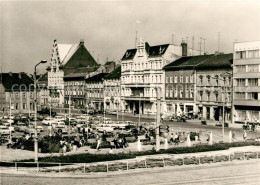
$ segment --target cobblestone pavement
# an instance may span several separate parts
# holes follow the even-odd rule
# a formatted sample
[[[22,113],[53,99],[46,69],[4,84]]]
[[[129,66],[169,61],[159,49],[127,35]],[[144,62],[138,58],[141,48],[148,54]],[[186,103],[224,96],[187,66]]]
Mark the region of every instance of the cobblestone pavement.
[[[97,185],[101,184],[112,185],[117,184],[124,185],[124,184],[128,185],[132,184],[136,185],[149,184],[159,185],[178,184],[198,184],[202,185],[231,184],[251,184],[253,185],[260,184],[260,160],[249,160],[251,161],[232,162],[217,164],[212,164],[193,166],[172,167],[158,168],[142,170],[137,170],[125,172],[86,174],[79,175],[70,173],[68,174],[60,174],[56,173],[52,174],[46,174],[42,173],[36,174],[27,174],[23,173],[9,174],[6,172],[1,174],[1,185],[18,185],[20,184],[27,185],[35,184],[34,185],[48,184],[63,185],[80,184],[78,185],[86,184]]]

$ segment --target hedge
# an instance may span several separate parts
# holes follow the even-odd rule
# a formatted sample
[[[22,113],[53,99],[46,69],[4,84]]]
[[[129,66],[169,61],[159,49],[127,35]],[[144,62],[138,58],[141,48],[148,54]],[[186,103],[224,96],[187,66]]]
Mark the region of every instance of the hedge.
[[[204,152],[213,151],[226,150],[232,147],[237,147],[254,145],[255,146],[260,146],[260,142],[254,141],[250,141],[248,142],[244,142],[224,143],[220,143],[212,145],[199,145],[192,147],[184,147],[172,148],[165,150],[155,151],[153,148],[153,150],[138,152],[123,153],[115,154],[88,154],[90,153],[83,154],[79,154],[63,156],[56,156],[39,158],[39,162],[46,162],[67,163],[90,163],[94,162],[111,161],[116,160],[129,159],[134,158],[138,156],[152,155],[159,154],[176,154],[191,153]],[[19,161],[22,162],[32,162],[35,160],[31,159],[30,159]]]

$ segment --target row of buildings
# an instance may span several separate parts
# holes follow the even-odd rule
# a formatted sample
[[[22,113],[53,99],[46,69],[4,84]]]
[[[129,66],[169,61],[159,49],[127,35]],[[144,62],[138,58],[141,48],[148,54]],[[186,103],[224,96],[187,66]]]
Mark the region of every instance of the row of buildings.
[[[234,53],[226,54],[221,53],[209,54],[203,54],[199,51],[189,48],[186,42],[182,42],[180,46],[167,44],[152,46],[140,39],[135,48],[126,50],[119,64],[117,64],[113,61],[107,61],[104,65],[98,64],[84,45],[84,41],[82,39],[79,44],[59,44],[54,40],[52,51],[51,60],[47,69],[47,73],[38,78],[38,85],[42,87],[38,98],[42,105],[60,107],[68,107],[70,100],[73,107],[84,108],[89,107],[98,110],[116,110],[124,112],[142,114],[156,114],[156,100],[158,93],[161,98],[161,114],[178,115],[185,114],[202,117],[208,120],[223,120],[235,122],[242,122],[246,119],[249,121],[257,121],[260,117],[260,75],[260,41],[247,42],[234,44]],[[4,105],[8,105],[8,96],[1,100]],[[26,107],[30,107],[31,103],[27,103]]]

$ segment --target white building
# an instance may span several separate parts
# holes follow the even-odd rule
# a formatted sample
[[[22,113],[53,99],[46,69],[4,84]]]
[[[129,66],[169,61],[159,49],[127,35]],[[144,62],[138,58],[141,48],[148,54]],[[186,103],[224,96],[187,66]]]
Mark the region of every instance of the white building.
[[[234,118],[235,122],[243,122],[246,120],[250,122],[255,122],[260,119],[260,41],[254,41],[250,42],[245,42],[235,43],[234,47],[233,70],[234,80],[233,78],[234,90],[233,98],[234,110]]]
[[[120,111],[122,110],[121,99],[120,91],[121,85],[121,79],[120,81],[121,73],[121,66],[118,67],[104,78],[104,94],[105,110],[113,110]]]
[[[49,101],[53,106],[62,106],[63,108],[64,102],[64,76],[71,73],[77,73],[80,68],[93,67],[98,66],[98,65],[95,60],[84,46],[84,41],[82,40],[77,44],[57,44],[56,40],[54,40],[54,42],[53,46],[50,66],[47,68],[48,72],[48,89],[50,90],[50,94]]]
[[[122,70],[121,75],[121,98],[123,102],[123,109],[127,112],[135,113],[148,114],[156,114],[156,89],[159,88],[161,89],[162,101],[162,112],[166,111],[166,107],[164,95],[165,81],[165,74],[162,68],[166,65],[174,61],[182,56],[198,55],[200,52],[193,50],[187,48],[187,44],[182,44],[183,47],[169,44],[159,45],[155,46],[151,46],[146,42],[140,40],[135,49],[130,49],[126,51],[121,61],[121,66]]]

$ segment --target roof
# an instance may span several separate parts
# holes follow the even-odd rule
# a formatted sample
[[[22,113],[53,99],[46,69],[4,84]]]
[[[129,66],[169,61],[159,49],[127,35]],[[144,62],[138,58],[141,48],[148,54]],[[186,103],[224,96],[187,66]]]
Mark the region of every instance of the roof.
[[[96,82],[103,81],[103,79],[104,79],[107,74],[108,76],[108,73],[99,73],[99,74],[92,76],[86,79],[86,82]]]
[[[202,62],[196,66],[196,69],[200,69],[213,68],[231,68],[231,66],[233,63],[233,54],[231,53],[227,54],[219,54],[215,55],[208,59]]]
[[[115,62],[113,61],[108,61],[103,65],[109,65],[114,64],[115,66]]]
[[[163,55],[166,51],[169,45],[169,44],[158,45],[154,46],[149,46],[149,45],[146,41],[145,43],[145,47],[146,53],[147,53],[149,57],[161,55]],[[128,49],[122,58],[122,60],[126,60],[133,59],[136,53],[137,49]]]
[[[73,73],[69,74],[65,76],[64,77],[64,81],[68,81],[79,80],[85,80],[86,74],[87,73]]]
[[[64,65],[75,52],[79,45],[77,44],[57,44],[59,54],[60,60]]]
[[[105,79],[120,79],[121,75],[121,66],[118,67],[105,77]]]
[[[100,66],[101,65],[97,65],[97,66],[90,67],[86,67],[78,68],[74,71],[72,72],[75,73],[86,73],[84,74],[96,71]]]
[[[46,72],[45,74],[41,75],[39,79],[37,80],[40,81],[48,81],[48,73]]]
[[[74,53],[70,55],[70,51],[68,54],[65,59],[66,60],[68,60],[64,66],[64,68],[72,67],[72,68],[89,67],[96,66],[98,65],[94,58],[92,56],[88,51],[83,44],[79,44],[77,48]]]
[[[26,73],[3,73],[1,74],[0,75],[0,80],[3,85],[5,89],[5,91],[18,91],[33,90],[33,86],[34,82]]]
[[[172,70],[176,69],[177,70],[181,68],[182,69],[189,69],[193,68],[202,62],[208,59],[213,56],[213,54],[211,55],[205,55],[193,56],[183,57],[174,61],[171,63],[165,66],[163,69],[168,70]]]

